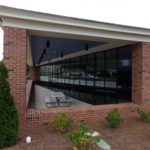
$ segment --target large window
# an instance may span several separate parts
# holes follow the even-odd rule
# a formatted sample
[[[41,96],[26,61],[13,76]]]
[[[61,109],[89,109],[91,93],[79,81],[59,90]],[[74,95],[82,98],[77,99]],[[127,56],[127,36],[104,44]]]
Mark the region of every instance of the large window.
[[[95,80],[96,78],[95,86],[98,87],[104,87],[104,79],[105,75],[104,62],[104,53],[99,53],[95,56],[97,56],[96,59],[96,73]]]
[[[127,47],[123,47],[110,50],[96,53],[83,56],[69,59],[65,60],[45,66],[41,66],[41,81],[51,82],[54,84],[48,84],[55,86],[55,84],[62,90],[65,94],[84,101],[93,104],[115,103],[126,102],[131,100],[131,49],[128,45]]]

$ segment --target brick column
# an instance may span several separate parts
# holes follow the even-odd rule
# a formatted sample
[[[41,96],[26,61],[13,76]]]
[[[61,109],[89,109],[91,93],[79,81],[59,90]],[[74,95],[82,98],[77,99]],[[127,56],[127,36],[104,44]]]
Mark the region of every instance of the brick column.
[[[32,66],[34,67],[30,67],[29,70],[29,75],[30,79],[34,81],[38,81],[40,79],[39,68],[40,67]]]
[[[9,71],[9,79],[11,87],[11,90],[15,100],[16,106],[18,110],[20,119],[20,123],[24,122],[23,121],[26,110],[26,50],[27,44],[26,46],[27,33],[26,29],[23,29],[11,27],[4,27],[4,44],[5,42],[4,49],[4,60]]]
[[[134,45],[133,44],[132,51],[132,99],[134,103],[139,104],[145,104],[150,103],[150,43],[139,43]]]

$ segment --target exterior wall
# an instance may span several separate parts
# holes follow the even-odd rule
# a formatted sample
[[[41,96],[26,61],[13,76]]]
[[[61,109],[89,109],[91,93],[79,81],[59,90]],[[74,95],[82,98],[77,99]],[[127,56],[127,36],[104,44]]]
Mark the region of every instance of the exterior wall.
[[[9,79],[11,87],[12,93],[14,97],[16,105],[17,108],[20,116],[20,123],[22,124],[24,121],[24,117],[26,110],[26,41],[27,33],[26,29],[22,29],[10,27],[6,27],[5,25],[4,30],[4,61],[9,71]]]
[[[39,72],[40,74],[39,70],[40,72],[39,67],[33,66],[31,68],[30,66],[29,73],[30,80],[36,81],[40,79],[40,75]]]
[[[132,99],[134,104],[118,104],[101,106],[71,107],[66,108],[36,109],[26,109],[26,64],[27,34],[27,30],[19,28],[8,27],[4,26],[4,40],[5,44],[4,49],[4,60],[9,70],[9,78],[12,91],[15,101],[20,117],[20,122],[22,127],[33,126],[48,123],[52,120],[53,117],[62,112],[66,112],[71,117],[74,119],[84,121],[91,119],[101,119],[105,117],[106,113],[110,111],[114,108],[118,107],[125,116],[135,116],[137,107],[140,107],[135,104],[142,104],[140,106],[146,109],[150,108],[150,105],[145,106],[144,104],[148,104],[150,101],[150,43],[140,43],[133,45],[132,58]],[[34,67],[30,69],[31,73],[31,77],[34,81],[38,79],[38,68]]]
[[[139,43],[134,45],[133,44],[132,55],[132,99],[133,103],[140,104],[146,104],[150,103],[150,43]]]
[[[150,58],[150,43],[139,43],[134,45],[133,44],[132,57],[132,102],[134,103],[126,104],[115,104],[111,105],[95,106],[84,106],[63,108],[53,108],[47,109],[49,108],[41,109],[28,109],[26,115],[26,126],[31,127],[36,125],[40,125],[50,123],[55,116],[62,112],[66,112],[69,116],[76,120],[83,121],[85,121],[97,119],[104,119],[104,118],[108,112],[112,110],[113,108],[117,108],[121,110],[122,115],[125,117],[136,117],[137,115],[136,110],[139,106],[147,110],[150,108],[150,105],[148,105],[150,101]]]

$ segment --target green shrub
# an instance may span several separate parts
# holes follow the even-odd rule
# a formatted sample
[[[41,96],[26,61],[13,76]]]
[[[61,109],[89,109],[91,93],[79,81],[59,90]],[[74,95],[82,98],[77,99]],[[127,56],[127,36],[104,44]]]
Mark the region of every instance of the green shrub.
[[[63,113],[53,119],[52,124],[55,126],[56,130],[57,130],[62,133],[67,132],[73,121],[73,120],[69,118],[66,114],[67,113]]]
[[[73,145],[73,150],[86,150],[91,149],[95,150],[97,145],[96,146],[96,141],[97,143],[100,139],[100,136],[92,137],[92,135],[93,131],[88,128],[90,127],[85,126],[87,125],[79,124],[76,130],[70,133],[69,134],[68,136]]]
[[[140,108],[139,109],[138,107],[137,112],[142,120],[147,123],[150,123],[150,111],[147,111],[147,112]]]
[[[113,109],[112,111],[108,113],[105,119],[107,120],[107,121],[111,126],[116,127],[120,125],[123,121],[123,119],[118,109]]]
[[[8,79],[8,71],[5,65],[1,60],[0,62],[0,148],[4,148],[5,147],[10,146],[16,143],[18,139],[19,135],[19,122],[18,115],[13,98],[12,94],[11,96],[9,81],[8,83],[7,77]]]

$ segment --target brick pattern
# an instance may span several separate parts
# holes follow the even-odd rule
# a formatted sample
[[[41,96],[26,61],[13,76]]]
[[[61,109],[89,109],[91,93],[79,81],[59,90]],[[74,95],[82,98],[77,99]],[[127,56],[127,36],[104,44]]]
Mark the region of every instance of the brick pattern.
[[[16,28],[12,27],[6,27],[5,25],[4,30],[4,61],[9,71],[9,79],[11,87],[12,93],[14,97],[16,105],[17,108],[20,116],[20,122],[22,122],[25,114],[26,108],[26,48],[27,34],[27,30],[25,29]]]
[[[30,67],[29,72],[30,80],[37,81],[40,79],[40,68],[35,66],[31,66],[33,67]]]
[[[142,43],[138,43],[138,44],[132,46],[132,101],[135,103],[141,104],[139,103],[141,103],[142,93]]]
[[[150,105],[150,43],[143,43],[142,48],[142,102],[143,104],[147,104],[149,103]]]
[[[132,101],[137,104],[145,104],[150,103],[150,43],[140,43],[133,45],[132,54]]]
[[[137,116],[136,110],[140,107],[146,110],[150,108],[150,105],[138,105],[130,103],[125,103],[127,104],[113,104],[109,105],[93,106],[82,106],[74,107],[74,106],[62,108],[53,108],[35,109],[28,109],[26,116],[26,122],[23,126],[28,127],[37,126],[50,123],[54,117],[63,112],[65,112],[69,115],[68,116],[75,120],[80,121],[85,121],[85,122],[89,120],[104,119],[107,113],[111,111],[112,109],[117,108],[119,109],[124,117],[133,117]]]

